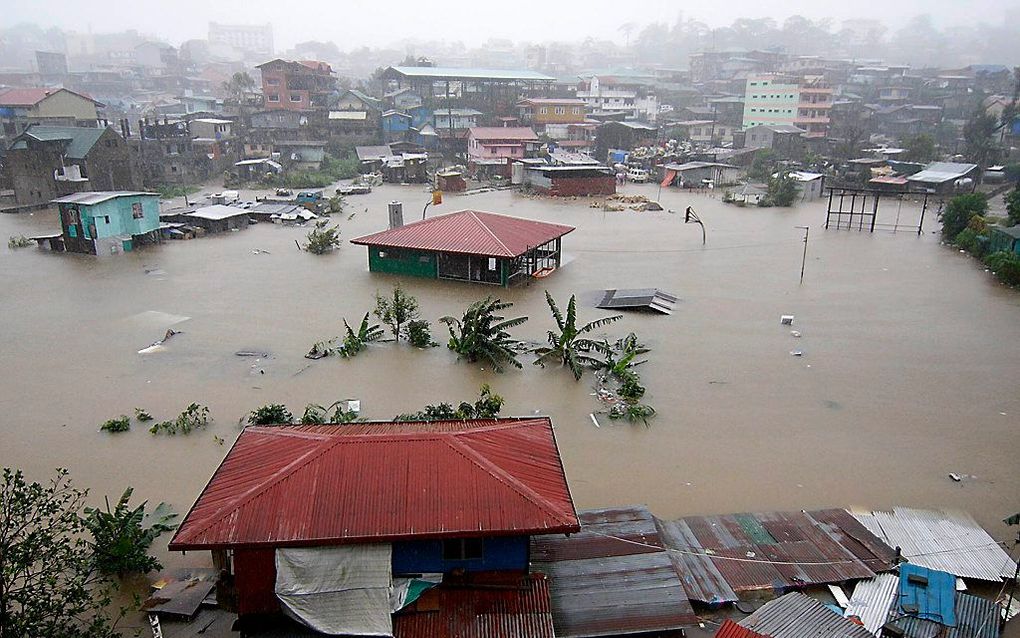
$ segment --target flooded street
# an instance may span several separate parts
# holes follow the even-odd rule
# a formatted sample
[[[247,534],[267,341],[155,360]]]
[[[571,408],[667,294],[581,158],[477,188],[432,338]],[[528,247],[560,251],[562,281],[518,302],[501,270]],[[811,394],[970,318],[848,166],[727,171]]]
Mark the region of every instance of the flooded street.
[[[185,513],[235,438],[247,412],[265,403],[285,403],[298,415],[305,405],[358,397],[365,417],[383,420],[434,402],[473,399],[484,382],[507,399],[506,415],[550,414],[577,508],[645,502],[658,517],[773,509],[900,505],[967,509],[1000,541],[1009,535],[999,519],[1016,511],[1020,484],[1020,295],[997,284],[978,262],[940,245],[930,210],[925,234],[824,230],[824,203],[815,202],[792,209],[736,208],[706,196],[664,191],[661,202],[678,213],[602,212],[583,200],[559,202],[500,192],[448,197],[431,215],[472,208],[576,225],[563,242],[567,262],[560,271],[527,287],[506,290],[462,283],[427,281],[368,273],[366,249],[346,241],[386,227],[386,201],[403,200],[405,221],[418,220],[427,195],[420,187],[385,186],[348,201],[355,218],[338,217],[345,244],[335,255],[316,256],[295,249],[309,229],[260,224],[241,232],[176,242],[106,259],[0,247],[0,314],[2,318],[0,462],[42,480],[61,465],[96,498],[134,486],[136,498],[168,502]],[[583,321],[608,314],[590,305],[597,289],[657,287],[681,297],[673,316],[629,313],[606,331],[616,337],[634,330],[652,350],[640,371],[658,415],[649,426],[592,422],[588,414],[598,409],[590,373],[577,383],[565,370],[530,366],[499,375],[455,359],[438,317],[459,314],[471,302],[492,293],[515,303],[514,312],[531,318],[515,335],[539,342],[554,324],[541,291],[547,288],[562,305],[576,292]],[[343,316],[353,325],[397,281],[418,299],[441,347],[422,352],[402,343],[376,345],[353,360],[302,358],[312,343],[341,333]],[[209,406],[214,421],[207,430],[176,437],[152,436],[137,422],[129,433],[111,435],[96,431],[105,420],[143,407],[160,420],[174,417],[192,401]],[[0,218],[0,235],[51,233],[59,226],[52,211]],[[684,225],[682,210],[692,204],[708,229],[706,248],[696,225]],[[181,331],[160,353],[137,354],[170,328]],[[798,284],[803,234],[796,226],[811,226],[804,285]],[[159,554],[170,565],[207,562],[206,554],[166,557],[165,536]],[[625,187],[625,192],[656,196],[656,185]],[[799,340],[778,320],[793,313]],[[237,350],[269,353],[258,359],[236,355]],[[948,479],[949,472],[969,476],[959,484]]]

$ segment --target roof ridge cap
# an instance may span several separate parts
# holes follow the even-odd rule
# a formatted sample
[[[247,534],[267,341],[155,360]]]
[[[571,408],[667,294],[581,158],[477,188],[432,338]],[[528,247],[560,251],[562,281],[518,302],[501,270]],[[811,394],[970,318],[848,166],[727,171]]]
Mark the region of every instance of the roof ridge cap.
[[[462,440],[458,434],[446,434],[444,437],[449,445],[464,456],[467,460],[484,469],[495,479],[518,493],[541,510],[562,522],[562,518],[557,510],[549,500],[541,496],[529,487]]]
[[[479,211],[472,209],[467,211],[474,220],[502,247],[506,254],[506,256],[512,256],[513,252],[506,245],[488,226],[478,215]]]
[[[270,479],[254,486],[242,495],[230,503],[224,505],[208,518],[208,523],[197,530],[193,535],[201,534],[208,530],[212,525],[239,508],[284,480],[316,458],[323,455],[342,441],[341,437],[322,438],[318,445],[304,452],[290,463],[273,473]],[[265,429],[258,432],[269,434]]]

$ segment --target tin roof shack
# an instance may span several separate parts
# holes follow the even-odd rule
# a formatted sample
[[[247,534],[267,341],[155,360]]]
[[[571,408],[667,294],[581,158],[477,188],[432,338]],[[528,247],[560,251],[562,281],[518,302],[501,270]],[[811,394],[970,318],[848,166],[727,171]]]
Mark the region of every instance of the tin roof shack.
[[[179,215],[173,220],[202,228],[209,233],[213,233],[240,230],[248,227],[249,223],[248,211],[240,208],[219,204],[215,204],[210,206],[202,207],[190,212]]]
[[[83,191],[135,190],[140,186],[131,151],[124,139],[112,128],[92,128],[32,125],[12,141],[5,160],[15,194],[15,201],[20,206],[43,204],[61,196]]]
[[[1000,251],[1009,252],[1020,255],[1020,225],[1011,227],[989,226],[989,252],[996,252]]]
[[[292,140],[290,141],[279,141],[274,144],[274,148],[279,154],[279,160],[286,170],[303,171],[318,171],[325,157],[325,149],[326,143],[322,141],[302,141]]]
[[[792,125],[764,125],[750,126],[743,131],[743,142],[740,146],[744,148],[771,149],[777,153],[781,159],[801,159],[805,152],[804,130]],[[736,136],[735,143],[740,141],[740,137]]]
[[[703,188],[709,183],[716,186],[736,183],[743,172],[741,168],[722,163],[710,162],[687,162],[682,164],[665,164],[662,184],[666,186],[675,185],[681,188]]]
[[[825,176],[823,174],[801,171],[793,171],[789,174],[797,183],[800,193],[800,197],[801,201],[809,201],[821,198],[823,193]]]
[[[567,197],[576,196],[611,195],[616,193],[616,179],[609,167],[579,165],[559,166],[538,165],[524,167],[524,184],[545,195]]]
[[[53,200],[58,207],[64,245],[67,251],[96,255],[108,255],[131,251],[138,244],[158,241],[159,215],[159,195],[155,193],[120,191],[80,192]]]
[[[355,244],[368,246],[369,271],[439,279],[447,279],[506,286],[528,281],[530,277],[545,277],[561,265],[561,238],[575,229],[571,226],[542,222],[486,212],[465,210],[404,225],[398,219],[395,228],[350,240]]]
[[[594,157],[600,161],[609,161],[609,149],[618,149],[628,151],[640,146],[650,146],[655,142],[658,129],[653,125],[637,121],[609,121],[598,126],[595,133],[595,148]]]
[[[221,598],[234,601],[243,627],[253,627],[256,620],[285,614],[317,631],[333,634],[431,636],[495,636],[480,627],[518,627],[513,636],[549,638],[548,591],[543,582],[529,575],[529,541],[533,535],[576,533],[580,529],[548,416],[450,422],[371,422],[336,425],[247,427],[238,438],[169,543],[170,551],[212,550],[216,566],[227,569],[231,577],[219,583]],[[390,588],[418,593],[437,583],[433,595],[391,619]],[[463,627],[469,630],[427,633],[421,625]],[[397,610],[415,599],[408,592]],[[458,616],[467,607],[480,615]],[[436,575],[425,583],[421,575]]]
[[[926,166],[923,170],[907,177],[908,182],[913,189],[938,194],[949,194],[965,192],[973,192],[976,188],[980,170],[976,164],[941,162],[936,162]]]
[[[581,532],[568,537],[544,536],[532,539],[531,556],[535,569],[551,578],[552,608],[556,634],[560,638],[585,638],[593,636],[660,635],[679,634],[685,626],[697,625],[698,621],[667,551],[661,541],[655,520],[644,506],[636,506],[583,511],[579,513]]]

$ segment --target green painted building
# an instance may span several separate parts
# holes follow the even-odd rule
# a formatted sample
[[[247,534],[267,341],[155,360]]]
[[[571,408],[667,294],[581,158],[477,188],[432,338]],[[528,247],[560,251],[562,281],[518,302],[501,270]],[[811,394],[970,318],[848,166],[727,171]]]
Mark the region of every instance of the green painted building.
[[[447,279],[506,286],[524,282],[533,277],[545,277],[561,265],[562,237],[575,229],[571,226],[525,219],[478,211],[464,210],[405,225],[351,240],[355,244],[368,246],[369,271],[436,279]]]
[[[989,226],[989,252],[997,252],[1002,251],[1016,254],[1020,254],[1020,225],[1016,225],[1011,227]]]
[[[75,193],[52,201],[58,208],[62,231],[63,244],[67,251],[98,255],[105,255],[131,251],[139,244],[158,242],[159,216],[159,195],[155,193],[120,191],[100,191]]]

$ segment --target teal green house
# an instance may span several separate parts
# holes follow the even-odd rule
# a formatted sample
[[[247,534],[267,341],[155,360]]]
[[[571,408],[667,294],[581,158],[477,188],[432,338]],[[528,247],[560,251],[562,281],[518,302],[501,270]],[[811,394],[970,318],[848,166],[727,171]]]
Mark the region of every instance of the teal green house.
[[[989,226],[989,252],[996,252],[1003,251],[1016,254],[1020,254],[1020,225],[1009,227]]]
[[[120,191],[99,191],[95,192],[81,192],[56,199],[50,202],[58,207],[64,247],[67,251],[97,255],[107,255],[130,251],[140,244],[153,243],[159,241],[159,195],[155,193]]]

